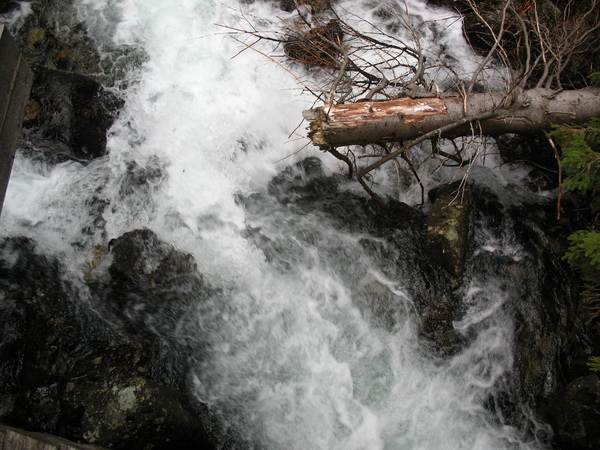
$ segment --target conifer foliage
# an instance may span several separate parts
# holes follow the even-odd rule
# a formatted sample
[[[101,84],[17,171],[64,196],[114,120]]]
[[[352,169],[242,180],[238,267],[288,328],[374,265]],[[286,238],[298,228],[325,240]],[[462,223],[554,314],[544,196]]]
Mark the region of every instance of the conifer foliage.
[[[590,322],[600,320],[600,231],[599,227],[600,207],[600,117],[592,119],[582,126],[557,126],[552,133],[552,137],[561,144],[562,152],[561,165],[567,177],[563,182],[563,186],[573,191],[578,191],[589,196],[591,210],[595,216],[588,229],[576,231],[569,236],[570,246],[564,257],[571,266],[580,272],[584,285],[583,299],[588,303],[592,310]],[[600,357],[591,357],[589,364],[590,368],[596,371],[600,371]],[[593,82],[600,82],[600,73],[594,73],[591,77]]]

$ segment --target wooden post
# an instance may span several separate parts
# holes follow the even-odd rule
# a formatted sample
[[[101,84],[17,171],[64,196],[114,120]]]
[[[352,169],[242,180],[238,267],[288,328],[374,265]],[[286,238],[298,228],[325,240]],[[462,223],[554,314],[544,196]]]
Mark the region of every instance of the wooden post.
[[[33,79],[33,74],[28,64],[25,60],[16,44],[4,26],[0,24],[0,212],[1,212],[10,176],[16,148],[22,125],[26,105],[29,99],[29,95]]]
[[[100,447],[72,442],[62,438],[44,433],[32,432],[1,424],[0,425],[0,449],[29,450],[102,450]]]

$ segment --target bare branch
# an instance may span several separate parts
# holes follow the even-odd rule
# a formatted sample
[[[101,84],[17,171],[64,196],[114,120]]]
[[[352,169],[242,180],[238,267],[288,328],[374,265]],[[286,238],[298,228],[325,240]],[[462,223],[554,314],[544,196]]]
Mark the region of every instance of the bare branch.
[[[405,3],[389,2],[383,23],[377,24],[343,10],[335,11],[332,7],[318,10],[300,0],[296,15],[274,24],[243,14],[234,26],[222,26],[244,47],[240,52],[251,48],[292,74],[303,88],[325,106],[304,112],[310,123],[309,137],[313,143],[348,165],[350,172],[370,195],[377,198],[366,178],[372,171],[392,160],[400,171],[398,157],[403,158],[406,151],[430,139],[437,140],[461,133],[473,142],[480,133],[524,132],[543,131],[550,123],[582,120],[598,110],[597,91],[581,89],[587,86],[583,76],[573,75],[573,64],[582,64],[580,55],[596,51],[600,44],[600,0],[588,0],[584,5],[571,0],[559,8],[550,3],[543,11],[535,0],[504,0],[499,6],[490,1],[485,11],[473,0],[465,0],[470,20],[477,22],[476,37],[484,49],[478,59],[478,65],[466,81],[438,55],[426,52],[420,44],[428,23],[417,22]],[[337,150],[340,146],[382,144],[386,154],[363,156],[378,159],[365,167],[359,169],[351,147],[344,154]],[[443,152],[432,143],[432,151],[436,157],[457,166],[472,165],[478,154],[486,151],[485,145],[475,151],[474,156],[464,155],[454,143],[456,152]],[[372,124],[369,109],[388,108],[380,123]],[[263,44],[283,49],[284,55],[276,56],[258,47]],[[408,166],[420,185],[420,179],[413,163],[405,157]],[[459,92],[441,92],[439,86],[450,86]],[[492,85],[501,92],[479,93]],[[346,125],[340,122],[340,114],[352,118]],[[403,29],[401,38],[386,30]],[[385,107],[375,100],[392,102]],[[299,70],[303,70],[306,76],[298,77]],[[441,19],[447,25],[453,18]],[[599,67],[595,61],[589,67]]]

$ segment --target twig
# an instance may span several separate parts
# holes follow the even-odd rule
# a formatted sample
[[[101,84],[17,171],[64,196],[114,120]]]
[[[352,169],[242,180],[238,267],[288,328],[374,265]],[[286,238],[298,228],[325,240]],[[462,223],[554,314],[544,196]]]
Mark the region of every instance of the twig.
[[[561,202],[563,194],[562,179],[563,179],[562,166],[559,153],[554,141],[547,131],[544,131],[544,134],[552,148],[558,165],[558,184],[559,182],[557,201],[557,220],[561,220]]]

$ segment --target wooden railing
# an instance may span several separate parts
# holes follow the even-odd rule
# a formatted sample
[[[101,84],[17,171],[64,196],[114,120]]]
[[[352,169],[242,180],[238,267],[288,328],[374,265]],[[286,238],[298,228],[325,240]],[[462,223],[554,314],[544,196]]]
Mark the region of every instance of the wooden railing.
[[[21,129],[25,108],[28,101],[33,78],[33,74],[12,37],[4,26],[0,24],[0,212],[1,212],[11,172],[16,147]]]

